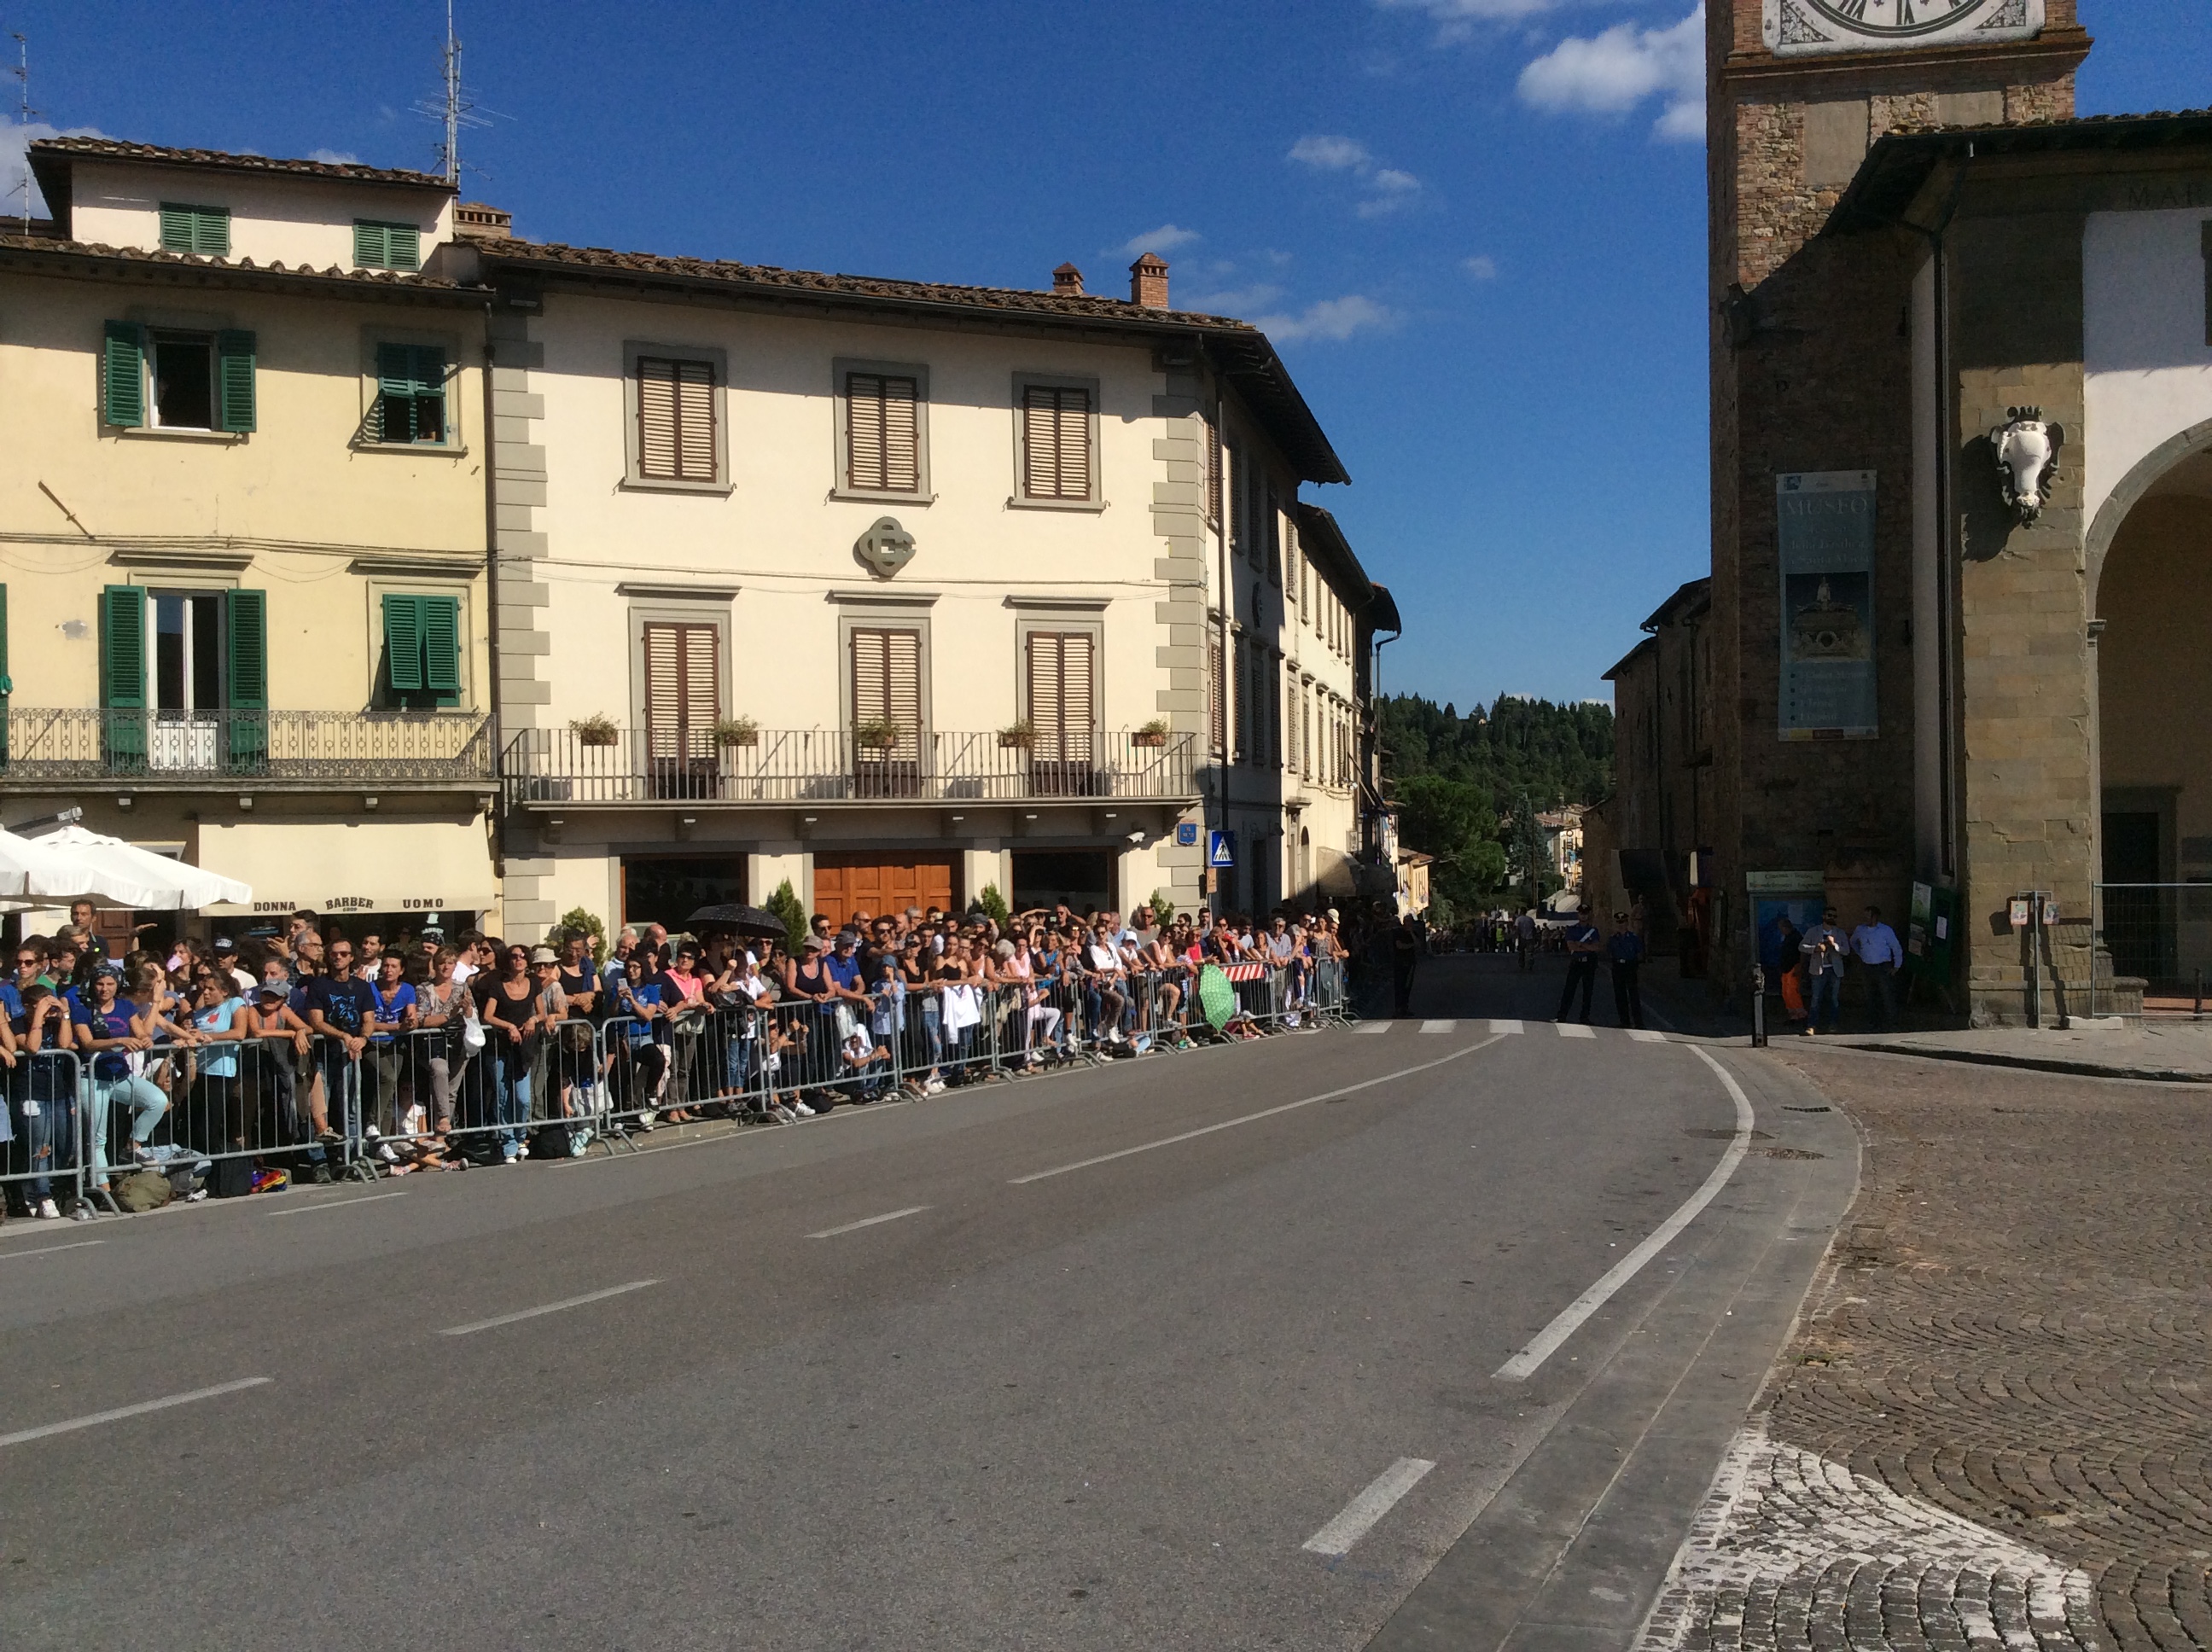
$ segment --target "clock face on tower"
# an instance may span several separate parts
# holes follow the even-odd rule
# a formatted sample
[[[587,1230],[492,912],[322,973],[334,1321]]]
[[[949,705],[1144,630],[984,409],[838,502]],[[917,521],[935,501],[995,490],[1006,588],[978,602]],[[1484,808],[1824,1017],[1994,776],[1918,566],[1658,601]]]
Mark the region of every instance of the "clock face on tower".
[[[1764,0],[1764,44],[1779,56],[2000,42],[2035,37],[2045,26],[2045,0]]]

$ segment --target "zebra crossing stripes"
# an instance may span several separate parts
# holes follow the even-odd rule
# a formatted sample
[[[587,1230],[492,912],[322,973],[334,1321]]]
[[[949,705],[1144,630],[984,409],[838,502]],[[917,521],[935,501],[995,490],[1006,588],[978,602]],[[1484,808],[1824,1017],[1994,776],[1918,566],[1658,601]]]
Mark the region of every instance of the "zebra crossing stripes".
[[[1489,1025],[1492,1034],[1498,1036],[1522,1035],[1526,1032],[1522,1020],[1492,1018]]]
[[[1667,1042],[1665,1035],[1662,1032],[1651,1029],[1637,1029],[1629,1030],[1627,1036],[1632,1041],[1649,1043],[1662,1043]]]
[[[1353,1029],[1357,1034],[1370,1036],[1388,1034],[1394,1023],[1389,1021],[1372,1021],[1361,1023]]]
[[[1401,1025],[1412,1025],[1422,1035],[1449,1035],[1466,1026],[1470,1029],[1486,1023],[1491,1036],[1524,1035],[1529,1024],[1522,1019],[1491,1018],[1486,1023],[1467,1023],[1453,1018],[1425,1018],[1415,1023],[1391,1018],[1362,1022],[1352,1029],[1355,1033],[1369,1036],[1387,1035]],[[1629,1041],[1648,1044],[1663,1044],[1669,1042],[1667,1033],[1651,1029],[1624,1029],[1609,1027],[1601,1028],[1574,1023],[1559,1023],[1540,1020],[1534,1024],[1552,1027],[1560,1039],[1595,1040],[1625,1036]]]
[[[1562,1038],[1575,1039],[1595,1039],[1596,1036],[1595,1030],[1589,1026],[1565,1022],[1557,1023],[1558,1035]]]
[[[1425,1035],[1448,1034],[1455,1030],[1457,1023],[1454,1019],[1427,1019],[1421,1023],[1420,1031]]]

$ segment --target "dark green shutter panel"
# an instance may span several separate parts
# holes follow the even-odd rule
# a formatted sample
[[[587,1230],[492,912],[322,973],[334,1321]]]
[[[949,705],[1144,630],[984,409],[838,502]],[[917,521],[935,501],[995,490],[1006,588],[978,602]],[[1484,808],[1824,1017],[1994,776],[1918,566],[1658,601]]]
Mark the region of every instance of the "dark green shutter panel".
[[[265,767],[268,750],[267,713],[269,699],[267,656],[266,593],[259,590],[237,589],[225,593],[225,612],[228,671],[228,760],[232,770],[258,770]]]
[[[422,599],[416,597],[386,595],[383,599],[386,645],[390,687],[397,693],[418,692],[423,689],[423,640]]]
[[[416,346],[412,370],[416,402],[414,437],[417,441],[445,441],[448,427],[445,407],[446,357],[441,346]]]
[[[454,598],[426,597],[419,599],[424,655],[424,687],[444,696],[458,696],[460,689],[458,628],[459,600]]]
[[[234,710],[266,711],[269,699],[267,659],[266,595],[262,590],[238,589],[226,592],[227,623],[228,647],[228,703]]]
[[[413,226],[393,224],[386,226],[386,267],[395,270],[410,271],[416,270],[420,265],[419,230]]]
[[[4,584],[0,584],[0,698],[12,694],[12,682],[9,673],[7,608],[7,589]]]
[[[103,587],[100,605],[100,667],[106,754],[112,766],[133,768],[143,762],[147,748],[145,720],[145,593],[142,587],[125,585]]]
[[[378,346],[379,398],[374,436],[379,442],[406,443],[415,440],[413,349],[404,344],[382,343]]]
[[[144,370],[145,329],[137,324],[111,320],[105,324],[102,366],[106,423],[115,427],[137,428],[145,423]]]
[[[217,257],[227,257],[230,250],[230,216],[227,209],[203,209],[195,211],[193,250],[199,254]]]
[[[218,334],[216,346],[220,428],[227,432],[246,434],[256,429],[256,338],[251,331],[226,331]]]
[[[359,268],[384,268],[386,258],[385,228],[381,223],[356,220],[354,225],[354,263]]]
[[[194,213],[191,208],[163,203],[160,208],[160,234],[161,247],[167,251],[189,253],[194,251]]]

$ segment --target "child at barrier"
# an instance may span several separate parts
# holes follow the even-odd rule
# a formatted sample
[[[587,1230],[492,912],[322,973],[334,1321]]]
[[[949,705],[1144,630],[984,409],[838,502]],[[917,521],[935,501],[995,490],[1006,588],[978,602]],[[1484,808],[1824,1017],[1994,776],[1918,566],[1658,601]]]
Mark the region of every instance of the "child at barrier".
[[[34,1216],[56,1220],[62,1213],[53,1197],[52,1174],[75,1169],[77,1163],[77,1060],[70,1051],[67,1005],[46,982],[35,981],[18,989],[22,1008],[21,1039],[15,1045],[15,1061],[9,1074],[9,1096],[21,1120],[27,1169],[31,1172],[26,1192]]]

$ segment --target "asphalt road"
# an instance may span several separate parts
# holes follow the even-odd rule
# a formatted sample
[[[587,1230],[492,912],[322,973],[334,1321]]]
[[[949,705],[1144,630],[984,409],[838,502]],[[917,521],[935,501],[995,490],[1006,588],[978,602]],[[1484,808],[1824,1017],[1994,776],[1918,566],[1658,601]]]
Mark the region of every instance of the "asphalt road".
[[[1484,959],[1427,966],[1412,1023],[1304,1035],[685,1142],[638,1156],[292,1193],[90,1224],[11,1224],[0,1236],[0,1638],[9,1647],[1037,1649],[1626,1645],[1800,1297],[1856,1167],[1847,1128],[1749,1054],[1525,1024],[1509,1032],[1486,1017],[1547,1015],[1558,984]],[[1518,1381],[1494,1375],[1704,1188],[1711,1200]],[[249,1382],[204,1397],[51,1432],[53,1425]],[[1758,1116],[1747,1138],[1723,1067]]]

